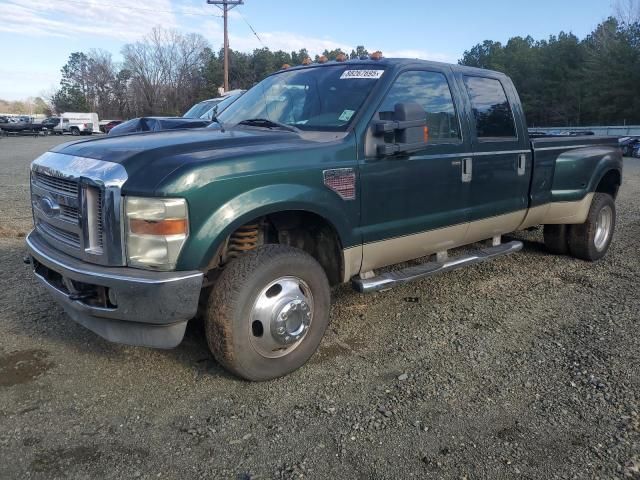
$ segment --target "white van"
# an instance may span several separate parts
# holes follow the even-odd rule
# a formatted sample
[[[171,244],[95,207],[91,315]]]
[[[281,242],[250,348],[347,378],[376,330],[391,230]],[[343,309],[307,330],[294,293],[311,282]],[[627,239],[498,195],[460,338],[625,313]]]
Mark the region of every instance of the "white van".
[[[66,112],[62,114],[62,119],[69,119],[69,131],[74,135],[90,135],[94,132],[99,132],[99,119],[97,113]]]

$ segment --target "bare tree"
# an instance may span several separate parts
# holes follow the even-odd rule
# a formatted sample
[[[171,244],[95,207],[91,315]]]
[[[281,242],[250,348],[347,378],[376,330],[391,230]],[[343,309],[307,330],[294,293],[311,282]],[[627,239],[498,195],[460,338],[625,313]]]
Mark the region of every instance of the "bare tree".
[[[86,77],[88,89],[88,101],[93,111],[99,112],[100,117],[111,118],[117,115],[116,102],[114,96],[114,84],[116,80],[117,70],[113,62],[111,53],[103,50],[90,50],[88,54],[88,67],[86,73]]]
[[[125,45],[123,49],[124,68],[130,72],[129,88],[131,95],[133,111],[137,114],[177,114],[182,112],[195,100],[202,85],[201,74],[205,49],[209,46],[202,36],[195,34],[183,35],[176,31],[154,28],[152,32],[140,42]]]
[[[640,22],[640,0],[617,0],[614,6],[614,9],[616,17],[620,22],[626,25],[632,25],[636,23]]]

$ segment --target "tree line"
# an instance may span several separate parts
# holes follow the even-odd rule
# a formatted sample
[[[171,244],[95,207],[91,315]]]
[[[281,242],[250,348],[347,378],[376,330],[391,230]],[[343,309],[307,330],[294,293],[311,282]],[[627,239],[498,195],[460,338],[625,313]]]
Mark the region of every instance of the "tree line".
[[[640,25],[639,21],[627,22],[610,17],[585,38],[581,40],[572,34],[563,32],[546,40],[535,41],[531,36],[511,38],[506,44],[487,40],[465,52],[459,64],[501,71],[510,76],[518,90],[526,113],[529,126],[574,126],[640,124]]]
[[[180,115],[198,101],[219,96],[218,88],[223,82],[223,49],[215,53],[200,34],[182,34],[176,31],[156,28],[141,41],[125,45],[121,52],[123,59],[121,63],[114,62],[111,53],[103,50],[94,50],[72,53],[61,71],[62,75],[60,86],[52,95],[50,100],[55,111],[96,111],[101,118],[126,118],[149,115]],[[291,52],[277,51],[264,48],[248,53],[229,50],[230,89],[247,89],[271,73],[286,65],[299,65],[310,55],[306,49]],[[361,45],[350,53],[351,58],[369,54]],[[338,50],[326,51],[322,54],[333,60],[344,51]]]
[[[536,40],[529,36],[512,38],[506,43],[487,40],[466,51],[459,64],[502,71],[512,78],[520,94],[530,126],[569,126],[613,124],[640,124],[640,22],[608,18],[583,40],[570,33],[562,32],[545,40]],[[101,118],[128,118],[147,115],[180,115],[197,101],[218,96],[218,89],[223,81],[223,50],[215,52],[202,36],[155,28],[148,36],[138,42],[125,45],[122,50],[122,62],[115,63],[110,52],[99,50],[72,53],[62,71],[61,87],[49,98],[54,111],[96,111]],[[248,53],[229,50],[230,88],[248,89],[267,75],[287,65],[298,65],[311,55],[306,49],[290,52],[261,48]],[[341,54],[354,58],[369,54],[363,45],[349,52],[325,50],[322,54],[332,61]]]

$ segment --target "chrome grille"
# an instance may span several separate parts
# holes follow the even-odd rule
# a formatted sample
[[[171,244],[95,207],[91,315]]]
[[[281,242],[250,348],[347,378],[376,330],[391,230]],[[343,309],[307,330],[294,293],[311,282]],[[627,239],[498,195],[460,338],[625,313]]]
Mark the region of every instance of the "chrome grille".
[[[80,236],[76,233],[71,232],[64,230],[42,221],[38,221],[37,225],[41,231],[53,238],[71,247],[79,249],[81,245],[80,240]]]
[[[61,219],[71,223],[77,224],[79,217],[79,211],[77,208],[69,206],[61,206],[60,217]]]
[[[97,231],[98,244],[98,248],[103,249],[103,230],[104,232],[103,223],[103,193],[101,189],[98,194],[97,205],[97,219],[95,227],[96,227]]]
[[[35,183],[50,191],[52,191],[66,195],[78,196],[78,183],[72,180],[51,176],[38,172],[34,172],[34,177]]]
[[[127,178],[126,170],[121,165],[111,162],[53,152],[46,152],[31,164],[31,192],[35,227],[41,237],[53,247],[71,256],[96,264],[114,266],[126,266],[121,225],[122,206],[121,199],[121,188]]]

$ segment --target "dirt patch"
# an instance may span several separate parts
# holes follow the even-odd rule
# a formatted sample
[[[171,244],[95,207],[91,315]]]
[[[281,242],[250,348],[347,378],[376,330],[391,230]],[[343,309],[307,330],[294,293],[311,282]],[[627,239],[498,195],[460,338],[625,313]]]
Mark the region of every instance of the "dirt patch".
[[[0,227],[0,238],[23,238],[26,236],[26,232],[23,231],[19,229],[9,228],[1,226]]]
[[[74,466],[82,465],[95,462],[100,458],[101,454],[94,446],[78,446],[69,449],[63,448],[58,448],[52,449],[36,454],[35,458],[31,465],[36,472],[46,472],[52,474],[59,474],[65,472],[69,467]]]
[[[6,355],[0,356],[0,387],[8,387],[28,383],[44,373],[53,367],[53,363],[47,360],[49,354],[43,350],[34,349],[10,353]]]
[[[312,362],[323,363],[340,356],[356,355],[367,346],[364,341],[354,338],[347,338],[343,340],[337,340],[334,342],[321,347],[314,357]]]

